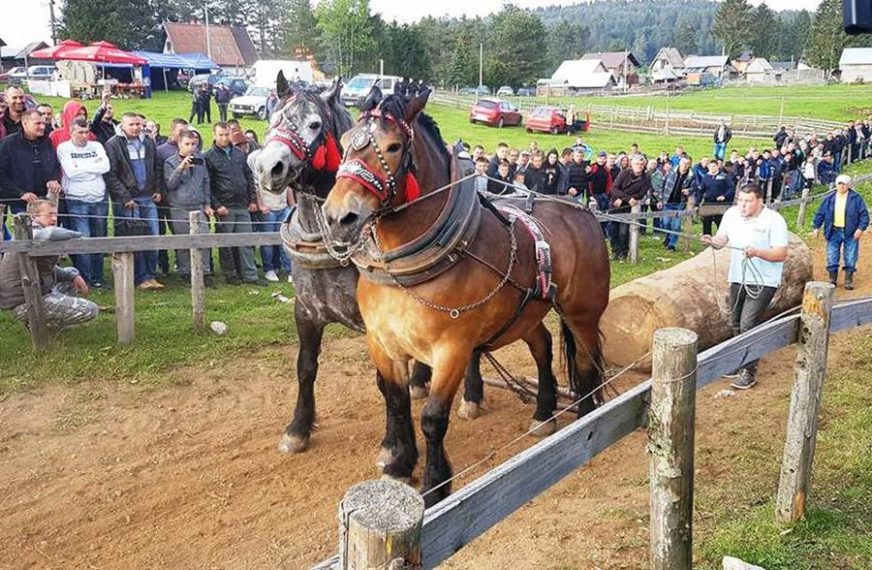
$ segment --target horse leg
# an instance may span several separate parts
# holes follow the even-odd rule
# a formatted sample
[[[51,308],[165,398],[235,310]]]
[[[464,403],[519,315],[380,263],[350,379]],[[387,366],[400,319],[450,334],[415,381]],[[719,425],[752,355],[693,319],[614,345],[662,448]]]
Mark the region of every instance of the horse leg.
[[[464,394],[459,408],[457,412],[459,417],[472,420],[480,416],[483,411],[483,381],[481,373],[481,351],[475,350],[472,354],[465,373],[465,381]]]
[[[279,444],[279,451],[286,453],[296,453],[304,451],[308,446],[311,432],[315,419],[314,383],[318,373],[318,362],[324,327],[324,323],[316,323],[302,315],[298,303],[295,308],[295,318],[299,339],[299,351],[297,359],[298,395],[293,418],[286,428]]]
[[[429,385],[432,375],[432,369],[425,364],[415,361],[413,364],[412,373],[410,381],[410,393],[412,398],[417,400],[426,398],[429,392]]]
[[[537,404],[531,425],[532,435],[541,437],[553,434],[556,429],[556,421],[553,416],[557,403],[557,380],[552,369],[552,338],[550,333],[542,322],[530,334],[523,338],[537,364],[538,376]]]
[[[430,395],[422,411],[421,424],[426,443],[426,462],[421,492],[424,496],[426,506],[431,506],[439,502],[450,494],[452,469],[444,447],[444,439],[448,428],[452,403],[456,392],[463,377],[464,369],[472,356],[470,352],[453,351],[434,361],[434,373]]]
[[[411,412],[411,398],[409,392],[409,361],[394,361],[382,350],[378,343],[367,337],[370,356],[376,366],[378,386],[384,397],[386,410],[386,431],[377,460],[377,465],[387,477],[403,480],[410,480],[418,458]]]
[[[578,418],[596,409],[603,401],[601,386],[603,381],[602,373],[603,369],[602,349],[597,322],[584,322],[579,319],[569,324],[561,318],[561,330],[563,338],[563,346],[570,382],[575,398],[582,398],[577,407]]]

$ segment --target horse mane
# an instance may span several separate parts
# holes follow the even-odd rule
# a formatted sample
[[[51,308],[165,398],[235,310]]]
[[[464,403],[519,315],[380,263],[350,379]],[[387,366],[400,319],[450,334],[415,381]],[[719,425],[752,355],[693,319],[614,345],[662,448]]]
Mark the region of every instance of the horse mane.
[[[414,126],[437,144],[439,154],[444,161],[450,162],[451,156],[447,150],[445,141],[442,137],[441,132],[436,121],[430,116],[422,111],[417,116]],[[387,112],[397,117],[405,117],[407,101],[404,97],[395,94],[391,94],[384,97],[380,103],[379,107],[383,112]]]

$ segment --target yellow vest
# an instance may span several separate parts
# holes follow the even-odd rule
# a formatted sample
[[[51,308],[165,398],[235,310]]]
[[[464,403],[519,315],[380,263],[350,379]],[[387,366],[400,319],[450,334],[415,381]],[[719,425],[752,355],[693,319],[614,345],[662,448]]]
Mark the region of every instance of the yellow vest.
[[[843,193],[837,192],[836,194],[834,208],[834,227],[839,228],[844,228],[845,226],[846,211],[848,192]]]

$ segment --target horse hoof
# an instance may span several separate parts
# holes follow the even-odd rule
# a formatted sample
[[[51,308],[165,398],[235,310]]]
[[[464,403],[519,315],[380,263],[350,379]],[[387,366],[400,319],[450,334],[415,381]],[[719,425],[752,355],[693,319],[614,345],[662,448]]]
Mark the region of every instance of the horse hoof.
[[[556,420],[551,420],[544,422],[544,423],[534,419],[531,424],[530,434],[535,437],[540,438],[549,436],[556,432]]]
[[[309,442],[309,438],[307,437],[292,435],[285,433],[282,437],[278,446],[278,450],[283,453],[290,454],[294,454],[302,452],[308,448]]]
[[[411,486],[413,482],[411,477],[395,477],[385,474],[381,475],[381,480],[388,481],[393,481],[402,483]]]
[[[379,471],[383,471],[386,466],[393,460],[393,451],[387,448],[382,447],[378,453],[376,461],[376,465]]]
[[[416,400],[421,400],[427,398],[429,395],[429,388],[425,386],[410,386],[410,393],[411,399]]]
[[[483,409],[481,405],[474,402],[470,402],[463,399],[457,413],[458,416],[465,419],[472,420],[476,419],[483,413]]]

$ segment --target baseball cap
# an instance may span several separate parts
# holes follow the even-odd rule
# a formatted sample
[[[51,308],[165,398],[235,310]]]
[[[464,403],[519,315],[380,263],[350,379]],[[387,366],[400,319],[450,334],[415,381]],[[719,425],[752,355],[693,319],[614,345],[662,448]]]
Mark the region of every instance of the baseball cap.
[[[849,175],[841,174],[843,175],[839,175],[836,179],[836,184],[850,184],[851,182],[851,178]]]
[[[600,151],[597,156],[600,157],[607,157],[607,152],[605,151]]]

